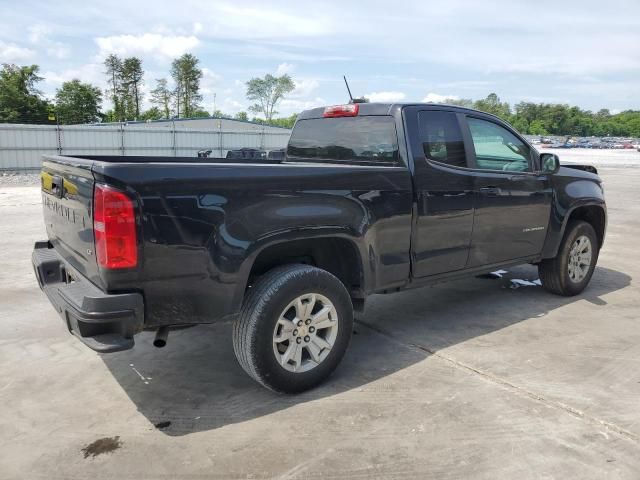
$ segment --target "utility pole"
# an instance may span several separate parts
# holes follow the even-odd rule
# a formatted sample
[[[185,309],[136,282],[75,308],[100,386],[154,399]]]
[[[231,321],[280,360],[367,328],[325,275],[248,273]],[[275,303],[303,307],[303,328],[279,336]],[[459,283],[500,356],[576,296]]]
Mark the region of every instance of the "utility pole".
[[[213,98],[213,116],[217,115],[216,114],[216,94],[214,91]]]

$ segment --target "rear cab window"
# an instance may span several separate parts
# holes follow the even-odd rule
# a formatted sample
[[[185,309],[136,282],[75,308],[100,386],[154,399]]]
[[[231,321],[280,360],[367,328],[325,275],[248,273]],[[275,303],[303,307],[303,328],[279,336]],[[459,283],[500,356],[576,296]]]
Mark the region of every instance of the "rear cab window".
[[[299,120],[296,124],[292,133],[287,150],[287,160],[306,161],[347,164],[372,165],[398,165],[399,161],[398,144],[394,118],[390,116],[357,116],[353,117],[322,118]]]

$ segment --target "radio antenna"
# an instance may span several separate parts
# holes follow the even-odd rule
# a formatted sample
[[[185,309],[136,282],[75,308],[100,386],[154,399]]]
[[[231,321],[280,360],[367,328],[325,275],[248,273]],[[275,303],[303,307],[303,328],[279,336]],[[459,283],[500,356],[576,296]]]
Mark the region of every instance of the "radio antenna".
[[[353,103],[354,101],[354,99],[353,98],[345,75],[343,75],[343,78],[350,98],[350,102]]]

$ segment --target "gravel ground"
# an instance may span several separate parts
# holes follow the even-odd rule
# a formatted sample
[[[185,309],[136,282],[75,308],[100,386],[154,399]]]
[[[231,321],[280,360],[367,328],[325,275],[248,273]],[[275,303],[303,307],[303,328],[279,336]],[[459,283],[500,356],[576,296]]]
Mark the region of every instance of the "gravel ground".
[[[0,173],[0,187],[15,186],[31,186],[39,184],[39,172],[13,172],[9,171]]]

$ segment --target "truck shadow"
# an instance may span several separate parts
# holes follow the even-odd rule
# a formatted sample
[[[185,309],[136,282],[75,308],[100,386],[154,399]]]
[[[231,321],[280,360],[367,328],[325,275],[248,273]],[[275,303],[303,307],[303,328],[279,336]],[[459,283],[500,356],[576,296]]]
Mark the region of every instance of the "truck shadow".
[[[615,270],[598,267],[588,289],[577,297],[560,297],[547,293],[539,286],[523,286],[513,290],[510,279],[516,278],[532,280],[537,279],[537,269],[531,265],[511,269],[504,278],[492,279],[472,278],[424,289],[409,290],[389,296],[374,296],[368,302],[366,312],[356,324],[352,343],[341,365],[327,382],[314,390],[296,396],[278,395],[263,388],[248,377],[237,363],[233,352],[230,324],[206,325],[171,333],[167,347],[158,350],[152,346],[153,333],[144,333],[138,336],[134,350],[100,357],[140,412],[151,424],[168,435],[177,436],[214,429],[230,424],[243,422],[305,403],[358,388],[424,360],[433,352],[478,337],[483,336],[524,321],[531,321],[567,304],[587,300],[597,309],[607,305],[602,296],[629,286],[631,277]]]

